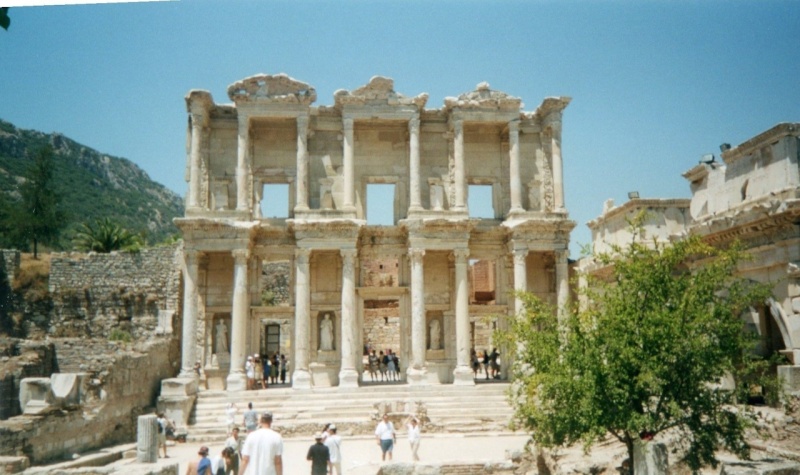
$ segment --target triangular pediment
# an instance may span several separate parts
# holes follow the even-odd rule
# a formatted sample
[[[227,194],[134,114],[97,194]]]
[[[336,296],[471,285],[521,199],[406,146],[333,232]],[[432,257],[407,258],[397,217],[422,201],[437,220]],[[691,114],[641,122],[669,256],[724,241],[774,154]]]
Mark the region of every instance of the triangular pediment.
[[[476,86],[476,90],[462,94],[457,97],[448,97],[444,99],[446,109],[477,110],[502,111],[518,111],[522,108],[522,103],[521,99],[510,95],[504,92],[496,90],[491,90],[488,82],[482,82]]]
[[[297,80],[285,74],[281,73],[276,75],[259,74],[243,79],[232,84],[228,88],[228,97],[235,102],[293,103],[298,104],[309,105],[316,100],[316,90],[308,84]]]

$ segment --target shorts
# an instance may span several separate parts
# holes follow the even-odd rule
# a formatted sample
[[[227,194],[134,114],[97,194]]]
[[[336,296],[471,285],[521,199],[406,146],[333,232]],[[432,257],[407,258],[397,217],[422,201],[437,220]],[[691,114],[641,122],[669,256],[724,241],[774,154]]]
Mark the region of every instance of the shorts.
[[[166,433],[164,432],[162,432],[158,434],[158,441],[159,447],[164,446],[166,446]]]
[[[393,439],[383,439],[380,441],[381,445],[381,449],[383,453],[390,452],[392,452],[393,448]]]

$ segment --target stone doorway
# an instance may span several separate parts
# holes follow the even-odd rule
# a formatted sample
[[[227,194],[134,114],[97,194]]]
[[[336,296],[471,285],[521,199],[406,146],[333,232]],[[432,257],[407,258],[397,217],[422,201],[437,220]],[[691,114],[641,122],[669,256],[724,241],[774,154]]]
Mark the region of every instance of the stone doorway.
[[[405,369],[408,363],[404,358],[405,354],[401,329],[400,301],[396,299],[376,299],[363,301],[363,326],[364,356],[363,361],[365,370],[361,377],[364,382],[389,382],[405,380]],[[382,374],[379,370],[377,377],[373,379],[368,366],[368,353],[374,350],[380,359],[381,352],[385,355],[390,353],[398,355],[400,368],[397,375]]]

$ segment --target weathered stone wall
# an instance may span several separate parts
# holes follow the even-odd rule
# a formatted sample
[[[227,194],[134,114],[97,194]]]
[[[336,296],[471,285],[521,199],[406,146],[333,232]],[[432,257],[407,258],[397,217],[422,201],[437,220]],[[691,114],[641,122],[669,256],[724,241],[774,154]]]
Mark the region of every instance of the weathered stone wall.
[[[178,314],[180,307],[180,245],[145,249],[137,253],[83,254],[54,254],[52,258],[49,285],[54,307],[46,334],[55,337],[110,337],[114,329],[117,337],[125,333],[136,339],[145,339],[157,334],[160,327],[179,328],[176,321],[169,324],[159,323],[159,313],[169,315]]]
[[[28,341],[10,338],[2,338],[0,342],[0,420],[4,420],[17,415],[21,414],[19,399],[20,382],[23,378],[34,377],[48,377],[58,369],[54,344],[50,343]]]
[[[90,394],[82,395],[83,406],[66,408],[43,415],[22,415],[0,422],[0,456],[27,456],[33,465],[67,457],[75,453],[135,440],[136,418],[153,407],[160,388],[160,380],[173,376],[179,361],[178,350],[171,340],[160,338],[155,341],[136,344],[127,344],[99,339],[85,339],[60,341],[57,345],[64,358],[74,365],[81,360],[85,362],[81,369],[92,374]]]
[[[382,350],[392,349],[394,353],[400,351],[399,307],[390,307],[386,308],[364,308],[364,342],[370,342],[376,353]]]
[[[261,286],[262,304],[277,305],[289,305],[291,300],[289,280],[291,275],[290,265],[289,261],[277,261],[273,262],[265,262],[262,267]],[[264,301],[265,291],[273,299],[271,303]]]

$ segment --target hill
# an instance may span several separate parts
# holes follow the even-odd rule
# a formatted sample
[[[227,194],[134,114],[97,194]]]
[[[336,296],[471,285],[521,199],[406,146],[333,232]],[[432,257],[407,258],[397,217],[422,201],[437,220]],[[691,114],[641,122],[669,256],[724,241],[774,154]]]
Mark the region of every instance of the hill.
[[[19,199],[19,187],[36,151],[49,144],[54,150],[55,176],[58,183],[57,191],[61,197],[60,207],[67,213],[68,224],[57,247],[71,249],[71,237],[79,224],[105,217],[110,217],[131,232],[144,234],[148,244],[158,243],[178,231],[172,222],[172,218],[183,215],[183,201],[181,197],[162,185],[151,180],[143,170],[129,160],[108,155],[78,143],[58,133],[46,134],[38,131],[19,129],[9,122],[0,120],[0,192],[6,201],[14,202]],[[5,245],[4,240],[0,235],[0,246]]]

